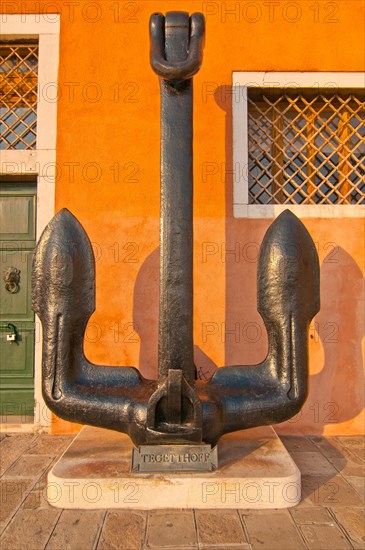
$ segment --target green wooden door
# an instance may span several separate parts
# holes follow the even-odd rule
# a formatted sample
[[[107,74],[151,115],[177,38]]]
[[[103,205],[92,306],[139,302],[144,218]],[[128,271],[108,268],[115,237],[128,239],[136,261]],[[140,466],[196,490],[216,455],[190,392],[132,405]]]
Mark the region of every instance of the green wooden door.
[[[1,258],[0,311],[0,412],[3,417],[8,417],[14,415],[34,415],[34,355],[35,329],[34,314],[31,308],[31,274],[33,251],[35,247],[36,233],[36,188],[34,184],[0,183],[0,254]]]

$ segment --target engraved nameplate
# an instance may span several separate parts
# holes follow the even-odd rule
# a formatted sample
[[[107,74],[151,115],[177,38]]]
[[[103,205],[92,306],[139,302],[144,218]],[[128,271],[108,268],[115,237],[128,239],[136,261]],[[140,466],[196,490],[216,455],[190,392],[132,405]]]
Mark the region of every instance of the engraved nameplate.
[[[139,472],[193,472],[212,471],[218,467],[217,447],[211,448],[211,445],[202,444],[204,445],[143,445],[133,449],[132,460],[132,470]]]

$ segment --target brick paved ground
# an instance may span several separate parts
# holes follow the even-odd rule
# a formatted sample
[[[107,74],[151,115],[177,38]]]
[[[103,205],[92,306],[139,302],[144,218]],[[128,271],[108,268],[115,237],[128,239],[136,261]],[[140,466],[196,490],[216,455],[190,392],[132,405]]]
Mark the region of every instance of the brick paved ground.
[[[364,437],[281,437],[302,473],[303,499],[299,506],[285,510],[163,511],[72,511],[53,508],[46,502],[45,491],[47,471],[71,441],[71,437],[9,433],[0,435],[1,479],[0,550],[89,550],[169,549],[260,549],[264,550],[307,549],[320,550],[361,549],[365,548],[364,513]]]

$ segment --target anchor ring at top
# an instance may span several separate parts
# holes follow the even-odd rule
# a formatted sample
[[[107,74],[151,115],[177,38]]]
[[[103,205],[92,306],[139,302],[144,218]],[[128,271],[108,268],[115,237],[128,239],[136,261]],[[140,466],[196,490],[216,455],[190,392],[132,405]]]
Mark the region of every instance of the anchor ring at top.
[[[187,58],[182,61],[168,61],[165,57],[165,27],[166,23],[165,18],[161,13],[153,13],[150,19],[150,36],[151,40],[150,59],[151,66],[155,73],[163,79],[173,81],[191,79],[199,70],[202,63],[205,32],[205,23],[204,16],[200,13],[194,13],[190,18],[190,37]]]

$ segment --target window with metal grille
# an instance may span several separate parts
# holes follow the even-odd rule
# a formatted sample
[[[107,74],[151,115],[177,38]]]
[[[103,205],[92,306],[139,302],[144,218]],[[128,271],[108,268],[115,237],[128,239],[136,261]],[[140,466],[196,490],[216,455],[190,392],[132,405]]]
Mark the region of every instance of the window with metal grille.
[[[0,44],[0,126],[1,134],[0,149],[36,149],[37,119],[37,95],[38,73],[38,45],[33,43],[25,44]]]
[[[249,87],[247,95],[248,133],[248,188],[250,204],[365,204],[365,98],[364,91],[360,89],[322,90]]]

